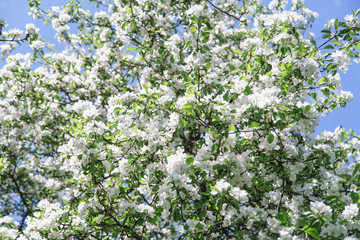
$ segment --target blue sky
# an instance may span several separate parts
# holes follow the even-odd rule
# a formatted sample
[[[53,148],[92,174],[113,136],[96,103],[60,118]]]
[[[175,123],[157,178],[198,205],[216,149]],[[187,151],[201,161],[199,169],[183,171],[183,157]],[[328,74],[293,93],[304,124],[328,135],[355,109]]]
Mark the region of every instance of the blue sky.
[[[346,129],[353,129],[356,133],[360,134],[360,64],[356,65],[354,64],[348,67],[350,68],[346,74],[342,74],[342,82],[343,90],[352,92],[355,96],[355,100],[347,105],[346,108],[339,109],[325,116],[317,128],[317,133],[327,130],[333,131],[337,126],[341,125]],[[311,31],[318,37],[327,19],[338,18],[342,21],[346,14],[351,14],[352,9],[355,11],[360,8],[360,0],[305,0],[308,8],[319,13],[319,16],[315,22],[314,27]],[[40,21],[35,21],[27,15],[27,0],[0,0],[0,17],[6,20],[8,24],[8,28],[16,28],[24,30],[26,23],[32,22],[41,29],[40,32],[45,39],[53,42],[53,33],[49,29],[43,27]],[[46,0],[45,3],[52,5],[60,5],[65,3],[65,0]],[[26,42],[17,49],[23,52],[29,49]]]

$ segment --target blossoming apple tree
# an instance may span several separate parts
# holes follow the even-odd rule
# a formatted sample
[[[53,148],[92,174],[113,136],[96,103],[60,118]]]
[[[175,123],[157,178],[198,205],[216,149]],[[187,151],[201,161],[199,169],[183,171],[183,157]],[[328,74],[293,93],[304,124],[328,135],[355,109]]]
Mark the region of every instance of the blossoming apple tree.
[[[0,73],[0,215],[0,239],[345,239],[350,240],[360,238],[360,188],[359,137],[353,132],[340,128],[314,136],[314,128],[325,113],[346,105],[353,97],[351,93],[342,91],[339,71],[345,72],[351,63],[359,61],[360,29],[359,10],[341,19],[330,20],[316,41],[309,30],[317,14],[306,8],[303,0],[274,0],[267,4],[261,4],[261,0],[70,0],[62,6],[43,9],[40,0],[29,0],[30,14],[51,25],[56,33],[57,45],[46,42],[33,24],[26,24],[26,31],[11,29],[1,20],[1,52],[3,61]],[[29,44],[33,51],[24,54],[12,54],[18,43]]]

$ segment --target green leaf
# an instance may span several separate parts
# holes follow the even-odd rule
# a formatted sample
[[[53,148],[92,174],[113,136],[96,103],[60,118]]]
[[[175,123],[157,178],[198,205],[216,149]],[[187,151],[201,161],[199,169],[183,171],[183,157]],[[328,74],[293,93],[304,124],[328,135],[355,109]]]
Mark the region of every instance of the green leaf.
[[[253,121],[255,122],[251,122],[250,127],[259,127],[261,124],[257,122]]]
[[[291,86],[289,89],[289,90],[291,93],[295,93],[297,89],[296,88],[295,86]]]
[[[340,22],[339,25],[340,27],[344,27],[345,28],[347,26],[345,22]]]
[[[236,129],[237,128],[233,125],[230,125],[229,127],[229,131],[235,131]]]
[[[192,41],[188,41],[185,46],[185,49],[189,47],[192,43]]]
[[[307,220],[306,220],[303,218],[299,218],[297,222],[300,226],[305,226],[309,226],[307,224]],[[302,229],[304,230],[305,228],[305,227]]]
[[[219,192],[219,191],[215,186],[211,186],[211,189],[217,192]]]
[[[337,30],[339,25],[339,21],[337,18],[334,23],[335,30]]]
[[[218,84],[216,85],[217,89],[218,89],[222,92],[226,91],[225,90],[223,85],[222,84]]]
[[[330,32],[329,34],[325,34],[321,37],[324,39],[327,39],[331,37],[331,36]]]
[[[148,92],[148,83],[145,83],[143,86],[146,92]]]
[[[360,169],[360,164],[357,164],[355,167],[354,172],[353,170],[352,176],[355,176],[356,174]]]
[[[327,29],[325,29],[320,32],[324,33],[331,33],[331,31]]]
[[[193,156],[188,156],[186,159],[186,164],[190,166],[191,165],[193,164],[194,160]]]
[[[323,48],[325,49],[333,49],[335,48],[331,45],[328,45]]]
[[[195,225],[196,229],[199,230],[203,230],[203,225],[200,223],[199,223]]]
[[[236,53],[240,54],[244,53],[239,49],[234,49],[236,50],[231,50]]]
[[[322,89],[321,92],[327,97],[329,97],[330,91],[329,89]]]
[[[122,26],[122,28],[124,31],[126,27],[128,23],[128,22],[124,22]]]
[[[276,219],[281,222],[281,225],[285,226],[289,226],[288,219],[287,220],[288,216],[287,213],[282,211],[283,212],[278,213],[275,217],[275,219]]]
[[[106,135],[104,133],[103,138],[107,140],[111,140],[112,138],[112,136]]]
[[[351,192],[350,194],[351,200],[352,198],[353,203],[358,203],[359,199],[360,199],[359,194],[360,193]]]
[[[311,110],[311,106],[307,105],[304,109],[304,112],[307,112]]]
[[[186,109],[193,108],[193,107],[192,103],[186,103],[183,107],[183,109]]]
[[[246,95],[250,95],[252,92],[251,88],[249,86],[246,86],[245,90],[244,88],[244,94]]]
[[[82,124],[80,122],[76,122],[76,126],[79,130],[80,129],[82,128]]]
[[[195,209],[199,209],[202,208],[203,204],[204,206],[204,202],[202,201],[196,201],[198,202],[194,202],[194,207]]]
[[[205,65],[205,66],[207,70],[209,70],[212,64],[211,62],[210,62]]]
[[[126,8],[126,12],[129,14],[131,14],[131,7],[130,9],[127,5]]]
[[[281,84],[281,90],[283,94],[287,94],[289,86],[287,82],[285,82]]]
[[[269,133],[267,137],[267,141],[270,145],[274,140],[274,135],[271,133]]]
[[[235,69],[230,73],[234,73],[241,72],[241,69]]]
[[[203,51],[208,52],[210,51],[210,48],[207,46],[205,45],[202,47]]]
[[[318,240],[321,240],[320,236],[319,235],[319,234],[315,228],[309,228],[305,230],[305,232],[314,238]]]
[[[280,118],[283,120],[285,120],[286,119],[286,115],[284,113],[280,112],[278,113]]]
[[[175,222],[180,221],[181,220],[181,216],[178,208],[176,207],[175,206],[173,213],[173,217]]]
[[[223,167],[221,164],[215,164],[213,167],[214,170],[219,169]]]
[[[341,44],[337,41],[335,40],[332,40],[331,43],[332,43],[339,46]]]
[[[179,126],[183,128],[185,128],[187,125],[186,121],[182,120],[179,121]]]
[[[135,104],[134,102],[133,107],[134,112],[137,112],[138,108],[138,104],[136,102]]]
[[[349,53],[349,57],[352,58],[354,57],[354,54],[351,50]]]

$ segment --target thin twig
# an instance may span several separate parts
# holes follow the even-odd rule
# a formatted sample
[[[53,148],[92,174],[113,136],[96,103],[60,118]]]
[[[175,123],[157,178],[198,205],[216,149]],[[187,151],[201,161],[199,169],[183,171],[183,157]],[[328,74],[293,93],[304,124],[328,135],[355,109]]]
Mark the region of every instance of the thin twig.
[[[244,22],[244,20],[241,20],[241,18],[243,14],[242,13],[240,17],[233,16],[235,15],[229,13],[229,11],[225,11],[221,9],[212,3],[211,1],[207,0],[208,3],[213,7],[219,11],[237,20],[241,22]]]
[[[1,42],[15,42],[19,44],[20,46],[24,41],[29,40],[27,39],[31,36],[29,34],[25,34],[27,35],[23,38],[21,39],[15,39],[15,37],[14,37],[11,39],[0,39]]]

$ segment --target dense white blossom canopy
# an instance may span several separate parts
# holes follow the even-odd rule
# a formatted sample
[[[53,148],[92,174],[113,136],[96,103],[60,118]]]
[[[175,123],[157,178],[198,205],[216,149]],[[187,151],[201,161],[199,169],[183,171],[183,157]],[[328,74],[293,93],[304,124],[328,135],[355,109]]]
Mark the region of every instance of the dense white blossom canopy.
[[[273,0],[267,5],[257,0],[70,0],[50,9],[43,9],[40,0],[29,0],[30,14],[51,25],[65,50],[58,51],[56,46],[43,40],[36,25],[27,24],[24,30],[9,30],[5,20],[0,21],[1,56],[4,63],[0,71],[0,239],[239,239],[360,239],[360,179],[359,138],[353,131],[340,128],[314,136],[314,130],[322,116],[352,100],[353,94],[342,91],[339,71],[346,72],[350,64],[359,62],[360,30],[359,9],[343,19],[330,20],[325,26],[320,39],[314,39],[309,30],[318,14],[306,8],[303,0]],[[33,51],[25,54],[12,54],[18,43],[29,44]]]

